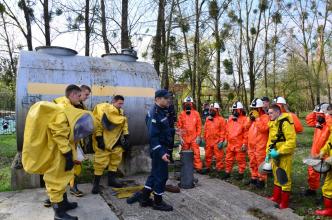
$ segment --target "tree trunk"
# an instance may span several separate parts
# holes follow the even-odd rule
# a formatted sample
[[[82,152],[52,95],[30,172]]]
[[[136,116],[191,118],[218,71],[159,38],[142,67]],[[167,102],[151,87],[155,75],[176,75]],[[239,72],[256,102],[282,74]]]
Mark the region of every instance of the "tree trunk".
[[[163,67],[163,80],[164,82],[163,87],[168,90],[169,88],[169,63],[171,62],[168,55],[169,53],[169,43],[171,31],[172,25],[173,12],[174,10],[175,0],[172,0],[171,4],[171,8],[169,16],[168,24],[167,29],[167,35],[165,41],[164,39],[165,44],[164,42],[165,53],[164,51],[165,57],[165,61]]]
[[[192,70],[190,58],[189,53],[187,38],[186,33],[181,27],[182,34],[183,34],[185,50],[186,54],[186,58],[189,72],[190,72],[190,83],[192,83],[192,72],[193,72]],[[180,15],[180,19],[183,19],[180,5],[179,4],[179,0],[177,0],[177,4],[179,15]]]
[[[218,103],[222,104],[221,93],[221,69],[220,65],[221,59],[221,51],[219,31],[219,26],[218,19],[215,19],[215,39],[217,47],[216,48],[217,55],[216,64],[216,99]]]
[[[49,4],[48,0],[44,0],[43,7],[44,20],[45,32],[45,42],[46,46],[51,46],[50,33],[50,17],[49,8]]]
[[[154,66],[157,72],[158,76],[160,76],[160,65],[162,57],[161,50],[162,32],[162,27],[164,24],[164,16],[165,0],[159,0],[158,15],[157,22],[157,26],[156,35],[154,39],[154,45],[153,54],[154,62]]]
[[[122,0],[122,12],[121,29],[121,47],[122,49],[126,48],[130,48],[131,45],[129,37],[128,26],[128,0]]]
[[[29,9],[27,5],[25,0],[20,1],[22,2],[22,6],[26,23],[27,32],[25,36],[26,38],[28,50],[31,51],[33,50],[32,37],[31,21],[30,18],[29,13]]]
[[[107,54],[110,53],[109,43],[107,37],[107,32],[106,25],[107,27],[106,20],[106,13],[105,4],[105,0],[101,0],[101,18],[102,32],[102,36],[105,49],[105,53]]]
[[[90,2],[89,0],[85,0],[85,56],[89,56],[90,54],[90,30],[91,32],[90,25],[89,13],[90,11]]]

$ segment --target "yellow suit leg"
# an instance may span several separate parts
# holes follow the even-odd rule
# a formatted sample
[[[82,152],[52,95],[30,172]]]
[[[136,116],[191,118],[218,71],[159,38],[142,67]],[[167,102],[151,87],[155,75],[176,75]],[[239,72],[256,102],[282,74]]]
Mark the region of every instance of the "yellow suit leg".
[[[326,176],[323,187],[322,188],[323,196],[328,198],[331,199],[332,199],[332,171],[329,171]]]
[[[272,166],[273,172],[274,184],[280,187],[282,187],[282,191],[291,191],[292,180],[291,179],[292,161],[292,155],[281,155],[279,161],[280,159],[279,166],[280,168],[284,169],[286,173],[288,178],[288,182],[284,185],[283,186],[278,182],[276,172],[277,168],[275,160],[272,160]]]
[[[108,169],[109,171],[116,172],[122,160],[123,149],[120,145],[113,147],[111,151],[109,164]]]
[[[99,176],[103,174],[103,172],[108,166],[110,162],[110,159],[111,151],[110,151],[107,149],[104,150],[104,151],[100,149],[97,149],[94,156],[94,175],[99,175]]]
[[[62,202],[63,198],[63,194],[65,193],[67,185],[74,176],[74,171],[73,169],[69,171],[65,171],[65,160],[64,156],[59,152],[61,151],[58,151],[54,153],[55,157],[50,167],[44,174],[43,178],[45,182],[46,189],[51,202],[53,203],[57,203]]]

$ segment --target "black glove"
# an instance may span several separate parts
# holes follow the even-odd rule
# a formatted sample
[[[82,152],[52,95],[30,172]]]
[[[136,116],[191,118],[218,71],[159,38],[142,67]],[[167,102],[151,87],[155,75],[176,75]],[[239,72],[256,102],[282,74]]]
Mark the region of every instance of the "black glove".
[[[123,138],[121,140],[121,145],[124,150],[127,151],[130,149],[129,136],[129,134],[123,135]]]
[[[105,150],[105,145],[104,141],[103,136],[96,136],[96,140],[98,145],[98,148],[102,150]]]
[[[321,124],[325,123],[325,118],[321,116],[318,116],[317,118],[317,122]]]
[[[71,149],[70,151],[62,155],[65,157],[66,162],[65,167],[65,171],[69,171],[73,169],[74,165],[73,157]]]

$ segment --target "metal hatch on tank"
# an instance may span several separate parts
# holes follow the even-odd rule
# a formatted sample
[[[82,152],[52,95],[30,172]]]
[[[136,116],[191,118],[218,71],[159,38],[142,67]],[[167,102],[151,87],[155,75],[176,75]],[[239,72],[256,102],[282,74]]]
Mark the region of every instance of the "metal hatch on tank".
[[[151,64],[144,62],[137,62],[136,52],[131,49],[126,49],[120,54],[104,54],[102,58],[96,57],[78,56],[76,51],[67,48],[59,47],[40,47],[33,51],[21,51],[19,58],[16,88],[17,141],[17,148],[18,152],[22,152],[24,126],[26,115],[30,106],[36,102],[41,100],[50,101],[59,96],[63,96],[66,86],[70,84],[87,85],[91,87],[92,91],[91,95],[87,103],[88,108],[91,109],[97,104],[103,102],[110,102],[113,95],[119,94],[125,96],[125,101],[124,110],[129,122],[130,141],[133,146],[131,153],[125,153],[124,162],[121,168],[125,174],[132,174],[137,172],[148,171],[150,167],[150,159],[148,153],[148,143],[147,130],[145,124],[145,117],[146,113],[154,101],[154,92],[160,87],[160,81],[155,70]],[[16,184],[12,182],[14,189]],[[26,188],[18,186],[15,188]],[[12,181],[16,182],[14,177]]]

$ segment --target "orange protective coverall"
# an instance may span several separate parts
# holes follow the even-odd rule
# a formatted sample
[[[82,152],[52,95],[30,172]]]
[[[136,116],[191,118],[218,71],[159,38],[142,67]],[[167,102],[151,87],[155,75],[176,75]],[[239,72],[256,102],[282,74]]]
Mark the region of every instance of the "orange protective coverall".
[[[187,150],[191,149],[193,151],[194,155],[194,168],[198,170],[202,170],[202,162],[200,158],[200,151],[199,146],[196,142],[196,138],[201,136],[201,119],[199,114],[196,110],[192,109],[191,108],[191,113],[187,116],[186,111],[182,111],[178,117],[177,127],[181,130],[181,136],[184,142],[182,146],[182,150]]]
[[[291,118],[292,117],[294,124],[295,132],[298,133],[302,133],[304,129],[303,128],[302,124],[300,120],[295,113],[290,112],[286,112],[286,111],[283,105],[281,104],[277,104],[280,106],[282,113],[286,113],[290,114]]]
[[[258,168],[261,163],[264,162],[266,154],[266,146],[268,139],[269,132],[269,128],[268,124],[269,120],[269,116],[263,113],[254,121],[250,121],[249,123],[248,138],[248,148],[249,164],[251,175],[251,179],[257,179],[261,181],[267,180],[266,179],[266,175],[263,175],[258,172]]]
[[[226,122],[224,118],[218,115],[213,118],[213,120],[206,119],[205,125],[204,128],[204,139],[206,144],[205,151],[205,164],[207,168],[211,168],[212,157],[214,156],[216,160],[216,171],[220,171],[224,169],[224,165],[223,161],[224,157],[224,153],[223,149],[218,149],[218,143],[223,141],[225,140],[225,136]]]
[[[326,122],[321,126],[324,126],[320,129],[321,128],[315,128],[314,133],[311,151],[311,156],[315,156],[319,155],[321,149],[325,144],[328,139],[330,134],[329,127]],[[309,187],[311,190],[315,190],[319,189],[320,185],[320,174],[314,170],[311,166],[308,166],[308,183]],[[317,122],[317,117],[318,115],[322,116],[326,118],[324,114],[322,113],[318,113],[312,112],[306,116],[306,121],[307,125],[314,128]]]
[[[244,173],[246,166],[246,153],[245,151],[241,151],[241,148],[243,144],[247,145],[248,125],[248,117],[242,115],[238,117],[237,121],[233,121],[233,116],[230,116],[227,123],[226,130],[226,139],[228,143],[226,151],[226,159],[225,157],[226,171],[227,173],[231,173],[233,166],[234,160],[235,158],[238,164],[239,171],[240,175]]]

